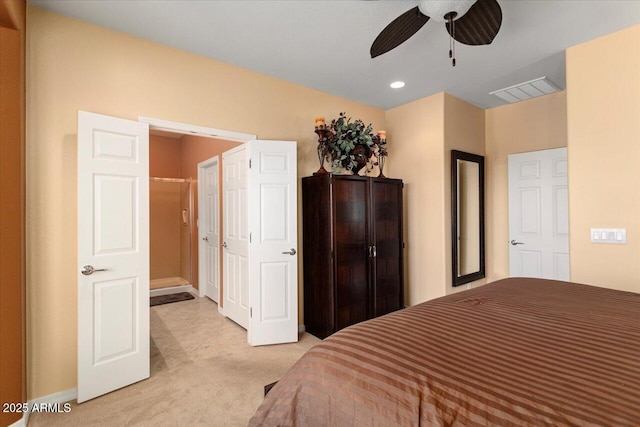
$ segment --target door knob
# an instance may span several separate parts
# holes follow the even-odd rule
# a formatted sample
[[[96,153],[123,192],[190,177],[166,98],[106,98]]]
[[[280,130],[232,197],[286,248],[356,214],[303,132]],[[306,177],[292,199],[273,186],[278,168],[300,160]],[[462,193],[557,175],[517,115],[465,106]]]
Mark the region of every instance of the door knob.
[[[287,254],[292,255],[292,256],[296,254],[298,252],[293,248],[289,251],[282,252],[282,254]]]
[[[524,245],[524,243],[523,242],[519,242],[515,240],[512,240],[510,241],[511,245],[515,246],[516,245]]]
[[[82,267],[81,273],[86,276],[93,274],[95,272],[103,271],[107,271],[107,269],[106,268],[102,269],[96,269],[92,266],[90,265],[86,265]]]
[[[223,248],[227,248],[228,246],[226,242],[223,242],[222,245]]]
[[[202,238],[202,240],[208,242],[209,240],[208,241],[208,236],[206,236]]]

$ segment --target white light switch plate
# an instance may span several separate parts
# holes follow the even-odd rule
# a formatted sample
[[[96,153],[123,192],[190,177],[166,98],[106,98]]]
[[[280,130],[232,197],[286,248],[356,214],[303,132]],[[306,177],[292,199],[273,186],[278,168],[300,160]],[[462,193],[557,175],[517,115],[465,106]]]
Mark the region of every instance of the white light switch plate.
[[[596,243],[621,244],[627,244],[626,233],[626,229],[622,228],[591,228],[590,230],[591,242]]]

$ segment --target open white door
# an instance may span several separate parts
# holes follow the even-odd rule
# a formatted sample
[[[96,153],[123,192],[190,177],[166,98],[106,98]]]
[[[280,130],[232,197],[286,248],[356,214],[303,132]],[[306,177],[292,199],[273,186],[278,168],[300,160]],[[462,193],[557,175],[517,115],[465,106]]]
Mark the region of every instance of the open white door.
[[[198,235],[200,239],[199,244],[199,284],[200,296],[207,296],[218,304],[219,298],[220,283],[219,256],[219,170],[218,157],[216,156],[198,164],[198,186],[199,190],[198,205]]]
[[[260,345],[296,342],[298,337],[297,210],[297,165],[296,142],[288,141],[251,141],[246,144],[250,160],[249,177],[249,228],[250,232],[249,257],[249,271],[251,306],[250,324],[248,330],[248,342],[252,345]]]
[[[525,153],[508,155],[509,219],[510,242],[504,242],[510,246],[510,277],[534,277],[570,281],[569,250],[569,231],[567,153],[566,147]]]
[[[248,165],[246,145],[242,145],[222,154],[223,190],[224,194],[223,201],[223,241],[222,245],[223,257],[223,314],[244,328],[249,329],[249,241],[247,179],[248,171]]]
[[[80,111],[78,115],[78,363],[78,402],[85,401],[149,377],[150,370],[149,321],[149,195],[148,124]]]

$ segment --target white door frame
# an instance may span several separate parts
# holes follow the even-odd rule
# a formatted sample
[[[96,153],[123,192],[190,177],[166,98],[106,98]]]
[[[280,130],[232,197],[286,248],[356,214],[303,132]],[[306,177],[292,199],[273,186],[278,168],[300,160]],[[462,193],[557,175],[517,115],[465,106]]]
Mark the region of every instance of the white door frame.
[[[256,135],[214,128],[176,122],[142,116],[138,116],[138,121],[149,125],[149,130],[159,130],[166,131],[188,135],[226,140],[243,143],[257,139]],[[200,250],[199,255],[198,281],[200,282],[201,273]],[[200,283],[198,283],[198,295],[204,298],[204,290],[200,290]],[[218,311],[223,315],[224,309],[220,307],[220,301],[218,304]],[[198,196],[200,196],[200,186],[198,186]],[[200,180],[199,172],[198,174],[198,180]],[[218,231],[220,237],[220,228]],[[199,231],[198,235],[200,239]]]
[[[529,261],[528,276],[559,280],[570,280],[570,263],[568,200],[568,170],[567,147],[557,148],[510,154],[508,158],[509,228],[509,242],[505,242],[509,247],[509,276],[528,274],[524,269],[523,253]],[[537,214],[526,223],[526,231],[523,227],[521,198],[524,193],[528,194],[528,203],[536,209]]]
[[[169,121],[141,116],[138,116],[138,122],[147,123],[152,130],[160,130],[197,136],[242,142],[246,142],[257,139],[256,135],[218,129]]]
[[[200,219],[205,218],[205,206],[202,202],[205,198],[205,187],[201,185],[198,185],[198,237],[199,241],[198,245],[199,249],[198,254],[198,275],[199,279],[206,276],[206,253],[201,249],[205,247],[204,238],[204,233],[201,232]],[[203,183],[205,179],[205,169],[211,166],[217,166],[219,172],[220,168],[219,156],[217,155],[198,164],[198,183]],[[220,246],[220,230],[219,221],[215,223],[216,234],[218,237],[217,245]],[[205,297],[205,286],[199,286],[199,297]],[[220,298],[219,287],[217,296],[218,302],[218,311],[223,314],[223,311],[219,304]],[[217,189],[218,195],[220,188],[219,181],[217,181]],[[218,276],[220,271],[220,261],[218,258]],[[220,218],[220,213],[219,204],[217,204],[219,213],[218,218]],[[219,279],[219,285],[221,282],[220,277]]]
[[[139,116],[139,121],[148,124],[150,129],[154,129],[212,138],[229,140],[246,144],[250,147],[249,141],[257,141],[257,136],[255,135],[224,130],[169,121]],[[297,297],[296,299],[295,320],[297,324]],[[199,293],[201,297],[204,295],[199,282]],[[248,341],[253,345],[253,341],[248,334]],[[286,342],[290,341],[289,339],[280,342]],[[221,285],[224,286],[224,279]],[[297,282],[295,291],[297,292]],[[223,167],[221,163],[218,164]],[[295,339],[297,342],[297,335]]]

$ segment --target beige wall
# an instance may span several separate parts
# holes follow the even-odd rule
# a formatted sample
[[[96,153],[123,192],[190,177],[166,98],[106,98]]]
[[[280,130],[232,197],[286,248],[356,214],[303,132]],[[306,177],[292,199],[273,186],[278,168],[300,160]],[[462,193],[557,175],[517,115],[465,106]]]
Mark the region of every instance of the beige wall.
[[[631,291],[640,293],[640,24],[630,28],[569,49],[566,54],[567,66],[567,91],[570,218],[570,241],[571,277],[573,281]],[[627,243],[623,245],[597,244],[590,242],[590,227],[627,228]]]
[[[444,223],[442,227],[444,245],[442,249],[445,255],[444,266],[444,288],[446,294],[457,292],[486,283],[485,278],[480,280],[456,287],[452,287],[452,250],[451,219],[452,215],[451,208],[451,150],[456,150],[484,156],[485,152],[485,111],[448,94],[445,94],[444,102],[444,136],[444,174],[442,184],[444,191]]]
[[[29,255],[27,262],[28,346],[28,398],[35,398],[76,387],[77,311],[76,303],[77,197],[76,190],[77,110],[83,110],[136,120],[142,116],[255,134],[264,139],[298,140],[298,176],[307,176],[317,169],[316,136],[313,130],[315,116],[337,117],[340,110],[371,124],[377,129],[384,128],[385,111],[277,79],[68,18],[34,7],[28,7],[27,39],[27,248]]]
[[[411,305],[444,295],[443,285],[446,275],[444,265],[446,258],[444,251],[444,206],[445,190],[443,184],[445,170],[444,163],[444,92],[388,110],[386,114],[389,160],[385,168],[385,175],[391,178],[402,178],[404,182],[404,240],[406,245],[404,254],[405,304]]]
[[[563,91],[533,99],[486,110],[486,158],[485,171],[486,205],[485,212],[487,273],[487,281],[491,282],[509,276],[509,255],[508,182],[507,155],[512,154],[567,146],[566,128],[567,124],[566,105],[566,93]],[[570,194],[574,191],[571,180],[569,180]],[[570,254],[573,256],[573,247]]]
[[[453,149],[484,155],[484,110],[471,105],[448,94],[441,93],[386,111],[386,118],[388,131],[389,165],[387,176],[400,178],[404,180],[405,282],[405,305],[412,305],[468,287],[452,288],[451,247],[451,197],[450,154]]]

